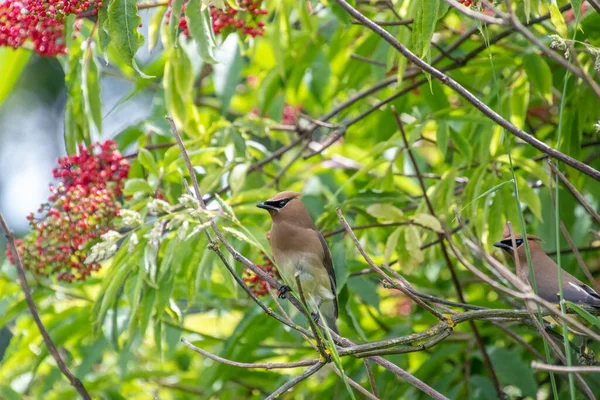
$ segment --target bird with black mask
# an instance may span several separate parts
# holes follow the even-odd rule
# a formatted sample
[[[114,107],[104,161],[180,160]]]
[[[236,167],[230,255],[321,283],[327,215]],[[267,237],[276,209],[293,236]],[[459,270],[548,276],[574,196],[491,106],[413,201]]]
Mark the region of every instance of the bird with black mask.
[[[298,277],[304,293],[310,303],[318,308],[324,318],[327,325],[332,331],[339,333],[336,323],[338,315],[338,308],[336,288],[336,281],[331,254],[323,236],[317,229],[306,207],[300,199],[300,193],[289,191],[283,191],[256,206],[268,210],[272,220],[272,227],[270,233],[270,242],[277,269],[287,284],[296,290],[296,277]],[[285,296],[285,292],[291,290],[288,285],[280,291],[280,296]],[[312,312],[313,319],[318,320],[318,313]]]
[[[517,274],[520,279],[531,286],[529,270],[524,242],[527,239],[530,252],[532,266],[538,294],[542,298],[550,302],[559,303],[559,298],[558,265],[546,254],[540,246],[541,239],[532,235],[527,235],[525,239],[522,234],[514,234],[517,255],[520,263],[516,267]],[[596,307],[600,307],[600,295],[591,288],[564,270],[561,270],[562,284],[564,299],[571,302]],[[501,249],[508,254],[511,258],[515,259],[515,249],[507,226],[504,232],[504,237],[501,241],[494,243],[494,246]]]

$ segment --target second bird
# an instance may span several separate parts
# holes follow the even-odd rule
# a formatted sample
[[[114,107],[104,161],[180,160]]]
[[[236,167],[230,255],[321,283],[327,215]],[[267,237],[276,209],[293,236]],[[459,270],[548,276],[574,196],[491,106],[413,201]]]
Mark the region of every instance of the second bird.
[[[304,293],[308,300],[312,300],[323,316],[327,325],[335,332],[339,333],[336,323],[338,315],[338,307],[336,291],[336,281],[331,254],[323,236],[317,229],[308,211],[300,199],[300,193],[289,191],[283,191],[256,206],[267,210],[272,217],[272,228],[270,232],[270,241],[277,268],[284,280],[297,290],[296,281],[298,276]],[[313,313],[313,318],[317,318],[318,313]]]

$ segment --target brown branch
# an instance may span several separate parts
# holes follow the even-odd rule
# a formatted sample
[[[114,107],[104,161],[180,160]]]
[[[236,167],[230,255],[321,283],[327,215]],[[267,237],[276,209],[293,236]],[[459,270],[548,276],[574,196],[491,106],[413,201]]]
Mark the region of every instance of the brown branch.
[[[2,228],[13,258],[14,260],[22,290],[25,296],[27,304],[36,325],[39,331],[42,336],[48,350],[56,362],[59,369],[84,400],[91,400],[91,397],[82,383],[69,369],[60,355],[55,345],[42,322],[33,299],[29,285],[26,278],[25,272],[15,241],[13,234],[0,211],[0,225]]]
[[[600,285],[594,278],[587,267],[582,258],[580,253],[577,248],[571,236],[562,221],[560,221],[560,228],[562,232],[573,252],[577,260],[579,265],[586,276],[596,291],[596,292],[600,293]]]
[[[477,11],[473,9],[467,7],[455,0],[445,0],[449,5],[461,13],[467,16],[477,20],[485,24],[496,25],[506,25],[506,21],[500,18],[495,18]]]
[[[422,60],[395,39],[396,38],[370,20],[354,8],[344,0],[335,0],[338,4],[348,12],[351,16],[360,21],[371,30],[381,37],[414,64],[421,69],[450,88],[479,110],[491,120],[537,149],[599,181],[600,181],[600,172],[593,168],[549,146],[543,142],[520,129],[504,118],[480,100],[456,81],[444,73]]]
[[[600,373],[600,367],[594,366],[562,366],[550,365],[543,363],[532,361],[531,364],[531,368],[545,371],[561,373]]]
[[[306,371],[287,382],[266,398],[265,400],[273,400],[277,398],[282,394],[289,390],[297,384],[315,373],[322,368],[326,364],[319,362],[310,367]]]
[[[560,179],[573,195],[581,204],[596,221],[600,225],[600,214],[587,202],[583,196],[571,183],[552,161],[548,159],[548,164],[552,170]]]
[[[406,149],[423,193],[424,200],[430,213],[434,218],[438,219],[437,215],[427,193],[427,189],[425,185],[424,180],[421,175],[419,167],[409,143],[399,115],[393,105],[392,110]],[[474,322],[470,321],[469,323],[483,357],[486,367],[490,373],[498,398],[504,397],[504,394],[492,363],[486,349],[482,338]],[[452,262],[449,257],[445,242],[443,241],[444,237],[444,233],[439,233],[438,236],[445,261],[450,272],[451,276],[458,298],[461,303],[466,303],[460,282],[458,278]]]
[[[294,368],[313,365],[319,363],[319,359],[313,359],[287,363],[248,363],[238,362],[226,359],[210,353],[202,349],[195,346],[182,336],[181,341],[185,346],[198,353],[214,361],[224,364],[241,368],[260,369],[264,369],[268,370],[273,369]]]

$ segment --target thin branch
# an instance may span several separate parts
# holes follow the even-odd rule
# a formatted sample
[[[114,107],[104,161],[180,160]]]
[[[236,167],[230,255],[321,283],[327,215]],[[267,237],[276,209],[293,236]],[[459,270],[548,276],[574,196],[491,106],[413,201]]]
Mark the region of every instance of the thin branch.
[[[413,17],[408,19],[395,21],[374,21],[376,20],[372,21],[380,26],[403,26],[412,24],[414,21]],[[362,24],[361,22],[356,20],[352,20],[351,23],[360,25]]]
[[[306,315],[311,329],[316,342],[317,347],[321,356],[324,361],[322,362],[328,362],[330,359],[326,351],[326,348],[322,340],[316,324],[312,317],[310,312],[308,306],[301,283],[300,278],[297,274],[296,276],[296,283],[300,298],[301,301],[306,311]]]
[[[161,1],[163,2],[148,3],[138,4],[137,7],[138,11],[140,10],[159,7],[163,6],[167,6],[169,3],[165,1]],[[78,14],[76,15],[76,19],[89,18],[94,16],[94,11],[90,10],[91,11],[85,11]]]
[[[600,373],[600,367],[594,366],[563,366],[549,365],[541,362],[531,361],[531,368],[539,370],[561,373]]]
[[[346,232],[354,242],[355,246],[369,266],[380,275],[383,280],[393,287],[405,294],[422,307],[424,308],[440,320],[446,320],[447,318],[437,311],[428,305],[423,301],[412,293],[410,283],[403,278],[397,281],[390,278],[382,269],[377,266],[366,252],[343,215],[341,209],[337,207],[336,212],[340,221]]]
[[[583,260],[580,253],[577,248],[571,236],[562,221],[560,221],[560,228],[562,232],[573,252],[577,260],[579,265],[586,276],[596,291],[596,292],[600,293],[600,283],[597,282],[592,275]]]
[[[548,159],[548,164],[552,170],[561,180],[573,195],[581,204],[596,221],[600,225],[600,214],[586,201],[584,197],[571,183],[565,176],[556,166],[552,161]]]
[[[15,241],[13,234],[0,211],[0,223],[12,255],[14,260],[22,290],[25,296],[27,304],[36,325],[39,331],[42,336],[48,350],[56,362],[59,369],[84,400],[91,400],[91,397],[82,383],[69,369],[60,355],[55,345],[42,322],[33,299],[29,285],[27,281],[24,268]]]
[[[344,0],[334,0],[353,17],[361,22],[370,29],[389,43],[416,66],[428,73],[434,78],[439,80],[461,96],[484,114],[490,119],[510,132],[539,150],[590,176],[596,180],[600,181],[600,172],[593,168],[549,146],[543,142],[520,129],[504,118],[480,100],[456,81],[444,73],[422,60],[409,50],[404,45],[397,41],[395,37],[374,23],[354,8]]]
[[[364,359],[363,362],[365,366],[372,391],[374,395],[375,396],[379,397],[379,395],[377,389],[375,380],[372,369],[370,365],[370,361],[368,359]]]
[[[304,360],[290,363],[248,363],[238,362],[226,359],[210,353],[202,349],[195,346],[186,339],[182,337],[181,342],[190,349],[216,362],[241,368],[262,369],[266,369],[268,370],[273,369],[294,368],[313,365],[319,363],[319,359]]]
[[[305,379],[309,377],[315,373],[322,368],[326,364],[318,362],[320,363],[315,364],[306,370],[306,371],[287,382],[266,398],[266,400],[273,400],[277,398],[282,394],[286,392]]]
[[[495,18],[472,9],[467,7],[455,0],[445,0],[450,6],[466,16],[476,19],[483,23],[493,25],[506,25],[506,21],[500,18]]]

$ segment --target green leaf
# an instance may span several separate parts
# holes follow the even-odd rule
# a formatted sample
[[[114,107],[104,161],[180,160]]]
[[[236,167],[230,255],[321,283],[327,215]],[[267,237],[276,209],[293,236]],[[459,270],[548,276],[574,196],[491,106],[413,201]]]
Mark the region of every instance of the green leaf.
[[[414,222],[424,226],[434,231],[439,233],[443,233],[442,226],[437,218],[429,214],[422,213],[416,215],[413,220]]]
[[[215,88],[217,93],[221,99],[221,113],[226,114],[229,108],[230,102],[241,79],[241,75],[240,74],[245,64],[240,51],[239,44],[237,44],[231,61],[227,65],[227,71],[226,69],[224,84],[220,88]]]
[[[386,243],[384,254],[384,262],[387,264],[391,260],[392,256],[398,245],[398,241],[402,230],[401,228],[398,228],[393,231],[391,235],[389,235],[387,240]]]
[[[380,220],[398,222],[406,220],[402,211],[398,208],[392,205],[388,204],[375,204],[368,206],[366,211],[372,216]]]
[[[552,77],[552,73],[548,65],[541,56],[535,53],[526,53],[523,57],[523,66],[526,71],[528,79],[532,82],[533,86],[544,98],[551,105],[553,98],[552,93],[553,84]]]
[[[90,123],[94,123],[100,133],[102,130],[102,113],[101,90],[99,75],[99,68],[96,60],[90,50],[86,50],[86,54],[84,55],[82,73],[82,87],[84,102],[84,107]]]
[[[551,21],[555,27],[558,33],[561,37],[566,38],[568,34],[568,31],[565,20],[556,3],[556,0],[547,0],[545,1],[550,2],[549,6]]]
[[[98,14],[98,34],[100,51],[102,52],[106,63],[108,64],[108,47],[111,41],[111,38],[109,34],[108,19],[108,10],[111,4],[112,0],[103,1],[103,6],[99,9]]]
[[[405,243],[404,244],[406,250],[415,264],[419,264],[423,262],[424,256],[422,250],[420,249],[421,245],[421,241],[418,229],[414,226],[407,226],[404,232]]]
[[[248,163],[243,163],[241,164],[237,164],[232,170],[229,176],[229,185],[234,195],[243,187],[246,180],[246,176],[248,171],[249,165]]]
[[[583,2],[583,0],[571,0],[570,3],[572,4],[572,8],[574,12],[575,20],[579,20],[581,11],[581,7]]]
[[[192,96],[194,78],[192,64],[184,50],[179,46],[173,51],[170,59],[166,62],[164,71],[163,84],[165,95],[165,100],[167,112],[174,120],[179,127],[185,127],[188,117],[187,108]]]
[[[9,95],[26,65],[32,52],[22,48],[14,49],[6,47],[2,47],[0,50],[0,75],[3,79],[0,79],[0,106],[6,98]]]
[[[108,8],[108,31],[112,44],[125,63],[136,70],[143,78],[150,78],[146,75],[137,67],[135,56],[138,49],[144,44],[144,37],[139,33],[138,28],[141,23],[141,19],[138,14],[137,5],[137,0],[112,0]]]
[[[466,139],[464,134],[457,132],[453,129],[450,129],[450,136],[452,139],[456,148],[464,157],[466,162],[472,161],[473,153],[473,149],[471,143]]]
[[[527,111],[529,106],[530,86],[529,80],[528,80],[526,75],[521,75],[512,86],[511,95],[511,110],[510,121],[516,126],[521,129],[524,129]]]
[[[148,51],[151,52],[153,51],[158,41],[158,36],[159,38],[161,24],[165,13],[168,7],[164,6],[162,7],[157,7],[149,21],[148,28]]]
[[[135,178],[134,179],[130,179],[125,183],[124,194],[129,195],[136,194],[134,193],[141,192],[150,193],[154,193],[154,190],[145,179]]]
[[[527,181],[523,178],[517,175],[517,180],[519,191],[519,197],[521,202],[525,203],[530,210],[541,223],[543,221],[542,214],[542,207],[540,198],[538,194],[529,186]]]
[[[89,145],[91,142],[91,136],[89,123],[86,112],[86,97],[83,89],[85,83],[82,79],[82,64],[84,56],[80,40],[75,40],[69,51],[69,56],[68,60],[63,67],[65,71],[65,83],[68,89],[68,97],[65,109],[64,136],[68,154],[75,154],[78,143],[84,143]]]
[[[153,156],[150,151],[144,148],[140,148],[138,151],[138,156],[137,158],[140,163],[147,171],[156,176],[160,176],[160,171],[158,166],[155,161]]]
[[[184,2],[184,0],[173,0],[171,6],[171,14],[169,18],[168,30],[170,42],[176,44],[177,35],[179,28],[180,19]],[[194,3],[199,3],[199,1],[195,1]],[[189,8],[187,11],[189,12]]]
[[[216,44],[216,42],[212,28],[210,16],[208,7],[201,11],[201,6],[199,1],[191,1],[187,4],[185,14],[189,29],[190,37],[194,39],[197,45],[198,53],[204,61],[213,64],[217,63],[213,55]]]
[[[567,307],[575,311],[578,315],[593,325],[597,328],[600,328],[600,319],[596,317],[587,311],[576,304],[571,302],[567,301]]]
[[[509,351],[503,348],[493,347],[489,353],[490,357],[498,375],[500,382],[508,382],[522,390],[522,396],[530,396],[535,399],[537,388],[537,384],[533,372],[529,366],[518,351],[514,350]]]

